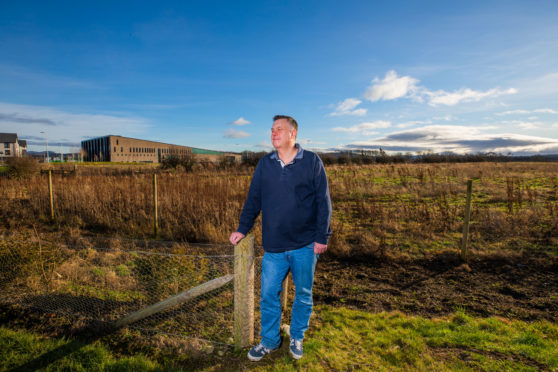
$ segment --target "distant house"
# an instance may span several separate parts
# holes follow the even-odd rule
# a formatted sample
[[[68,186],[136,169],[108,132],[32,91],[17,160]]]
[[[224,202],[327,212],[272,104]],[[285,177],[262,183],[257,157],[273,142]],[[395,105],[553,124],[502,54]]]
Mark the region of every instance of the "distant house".
[[[0,133],[0,159],[4,160],[4,159],[12,157],[17,157],[26,155],[27,151],[27,142],[24,140],[18,140],[18,137],[16,133]]]
[[[193,155],[197,161],[204,162],[216,162],[223,158],[240,163],[241,158],[240,154],[236,153],[216,151],[184,146],[112,135],[107,136],[95,138],[87,140],[81,142],[82,151],[87,161],[118,162],[132,162],[159,163],[166,158],[173,157],[184,157]]]

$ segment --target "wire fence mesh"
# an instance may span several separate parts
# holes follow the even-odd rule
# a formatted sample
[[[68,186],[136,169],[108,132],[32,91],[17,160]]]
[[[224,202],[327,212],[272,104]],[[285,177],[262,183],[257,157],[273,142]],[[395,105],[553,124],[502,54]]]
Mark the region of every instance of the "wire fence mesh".
[[[233,345],[234,286],[230,276],[234,274],[234,252],[232,246],[207,244],[200,245],[172,242],[153,242],[138,240],[123,240],[111,238],[100,238],[94,244],[69,245],[56,242],[20,240],[4,240],[0,242],[0,302],[21,305],[44,312],[63,314],[86,326],[102,324],[109,325],[133,313],[182,294],[214,279],[221,278],[224,285],[193,298],[162,309],[128,325],[132,329],[203,340],[229,345]],[[259,287],[261,267],[261,257],[255,257],[255,332],[259,334]],[[261,247],[257,247],[256,252],[261,255]]]

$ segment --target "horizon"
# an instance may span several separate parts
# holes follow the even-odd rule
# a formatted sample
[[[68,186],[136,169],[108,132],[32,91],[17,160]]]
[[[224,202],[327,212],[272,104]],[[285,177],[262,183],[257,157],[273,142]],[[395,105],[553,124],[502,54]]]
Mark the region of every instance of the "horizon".
[[[510,153],[515,156],[558,154],[558,2],[493,1],[452,4],[436,1],[421,2],[398,1],[387,4],[354,1],[341,5],[333,1],[283,2],[244,2],[240,5],[223,2],[193,4],[177,2],[153,5],[132,2],[79,4],[22,1],[0,4],[0,45],[4,52],[0,64],[0,132],[16,133],[27,142],[29,151],[44,151],[45,143],[69,153],[85,139],[115,133],[122,136],[220,151],[266,151],[272,148],[269,138],[272,117],[277,114],[291,115],[300,123],[298,141],[305,148],[318,151],[383,150],[389,152]]]

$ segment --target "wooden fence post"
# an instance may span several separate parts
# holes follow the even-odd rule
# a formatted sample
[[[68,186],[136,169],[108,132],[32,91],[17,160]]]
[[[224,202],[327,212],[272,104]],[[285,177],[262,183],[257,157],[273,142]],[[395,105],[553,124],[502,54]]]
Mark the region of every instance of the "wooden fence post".
[[[52,180],[52,170],[49,169],[48,172],[48,186],[49,192],[50,204],[51,220],[54,220],[54,210],[53,199]]]
[[[235,276],[234,281],[234,341],[236,348],[242,348],[250,346],[254,340],[254,234],[249,234],[236,245],[234,251],[234,272]]]
[[[464,219],[463,236],[460,256],[462,261],[467,262],[468,260],[468,248],[467,250],[468,243],[468,239],[469,227],[471,208],[472,186],[472,180],[468,180],[467,185],[467,192],[466,207]]]
[[[154,218],[154,236],[157,237],[158,233],[158,210],[157,189],[157,182],[156,173],[154,173],[153,176],[153,204],[154,212],[153,210]]]
[[[283,312],[286,311],[288,300],[289,279],[289,275],[287,275],[284,280],[282,286],[281,300],[282,310]]]

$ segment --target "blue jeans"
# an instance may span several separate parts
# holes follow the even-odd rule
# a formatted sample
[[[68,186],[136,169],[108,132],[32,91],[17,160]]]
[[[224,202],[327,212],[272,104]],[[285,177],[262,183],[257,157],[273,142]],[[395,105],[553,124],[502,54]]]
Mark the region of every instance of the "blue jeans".
[[[282,283],[290,269],[295,287],[295,298],[293,303],[290,330],[291,338],[299,340],[304,339],[304,333],[308,328],[313,306],[312,289],[316,263],[319,255],[315,254],[313,248],[314,243],[298,249],[279,253],[273,253],[265,252],[262,263],[260,309],[261,313],[261,331],[262,343],[268,348],[273,349],[279,347],[280,341],[281,308],[280,297],[282,290]]]

